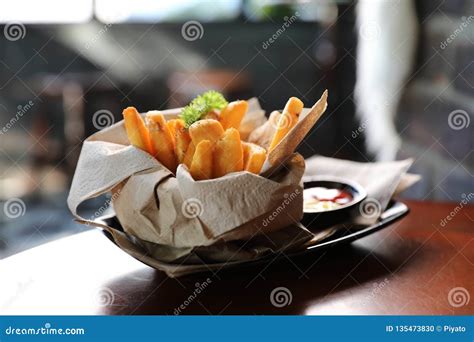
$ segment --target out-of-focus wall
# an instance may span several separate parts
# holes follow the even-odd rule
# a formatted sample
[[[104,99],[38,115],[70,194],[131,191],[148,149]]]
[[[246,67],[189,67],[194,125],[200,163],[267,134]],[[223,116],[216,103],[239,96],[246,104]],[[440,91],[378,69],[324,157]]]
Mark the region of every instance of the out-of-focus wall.
[[[474,156],[473,152],[474,96],[474,2],[469,0],[456,0],[454,1],[417,1],[417,9],[420,22],[420,34],[417,65],[411,81],[404,93],[397,120],[398,129],[401,133],[403,140],[401,155],[416,157],[413,170],[424,175],[421,183],[408,192],[409,197],[458,201],[462,200],[462,194],[467,195],[474,190]]]

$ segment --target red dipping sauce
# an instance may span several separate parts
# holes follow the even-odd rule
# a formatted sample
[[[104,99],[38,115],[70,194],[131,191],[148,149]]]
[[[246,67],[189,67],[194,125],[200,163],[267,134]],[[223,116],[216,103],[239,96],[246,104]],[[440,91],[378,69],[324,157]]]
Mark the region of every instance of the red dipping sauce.
[[[315,187],[311,188],[305,189],[303,194],[304,200],[304,209],[314,211],[321,211],[335,209],[341,206],[351,202],[353,198],[352,194],[347,191],[340,189],[334,189],[323,187]]]

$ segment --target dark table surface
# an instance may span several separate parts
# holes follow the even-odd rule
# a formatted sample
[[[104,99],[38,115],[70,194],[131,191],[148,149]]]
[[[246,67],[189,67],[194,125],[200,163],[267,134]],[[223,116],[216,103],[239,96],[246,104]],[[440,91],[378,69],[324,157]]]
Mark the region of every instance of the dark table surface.
[[[372,235],[350,244],[322,252],[306,254],[292,259],[284,257],[268,263],[210,273],[197,274],[174,279],[137,261],[118,248],[98,230],[89,231],[46,244],[0,261],[0,314],[181,314],[439,314],[474,314],[474,228],[474,206],[465,206],[459,210],[459,204],[406,201],[412,212],[407,217]],[[283,286],[287,294],[281,296],[284,306],[272,304],[271,292]],[[452,219],[442,224],[447,215]]]

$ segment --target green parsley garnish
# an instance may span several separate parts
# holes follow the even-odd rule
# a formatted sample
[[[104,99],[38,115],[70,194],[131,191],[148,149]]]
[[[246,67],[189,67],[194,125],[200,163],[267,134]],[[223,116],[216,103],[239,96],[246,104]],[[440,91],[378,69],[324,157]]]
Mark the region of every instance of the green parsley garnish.
[[[198,96],[187,106],[183,109],[179,117],[184,120],[186,128],[195,122],[201,119],[205,115],[211,111],[215,109],[220,110],[227,106],[228,102],[227,101],[222,94],[214,90],[210,90]]]

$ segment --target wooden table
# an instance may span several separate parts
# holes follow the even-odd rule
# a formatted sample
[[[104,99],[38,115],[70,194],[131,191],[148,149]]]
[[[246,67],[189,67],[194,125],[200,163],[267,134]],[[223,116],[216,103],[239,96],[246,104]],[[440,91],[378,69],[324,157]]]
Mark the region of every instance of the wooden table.
[[[0,313],[5,314],[180,314],[433,314],[474,314],[474,206],[465,207],[454,214],[455,204],[407,201],[412,211],[406,218],[381,231],[352,244],[323,252],[309,254],[292,259],[284,258],[268,263],[237,269],[171,279],[164,274],[142,264],[121,251],[98,230],[82,233],[47,244],[13,256],[0,262]],[[281,307],[273,305],[270,300],[271,292],[278,287],[284,287],[291,293],[292,301]],[[440,221],[453,211],[452,219],[443,227]],[[202,289],[196,294],[196,285]]]

